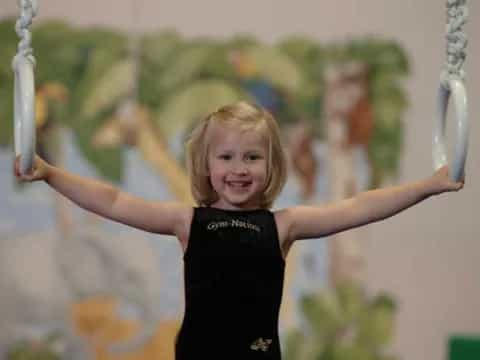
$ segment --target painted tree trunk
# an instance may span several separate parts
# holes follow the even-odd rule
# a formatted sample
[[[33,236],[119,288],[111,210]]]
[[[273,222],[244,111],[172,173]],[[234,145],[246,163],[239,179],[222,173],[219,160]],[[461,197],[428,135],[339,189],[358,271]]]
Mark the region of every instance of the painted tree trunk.
[[[359,161],[357,155],[363,155],[363,166],[369,174],[369,164],[366,154],[366,149],[373,130],[373,118],[370,105],[367,98],[367,70],[364,64],[353,62],[330,68],[326,74],[326,81],[327,85],[325,110],[327,127],[328,167],[331,202],[337,202],[353,196],[368,187],[368,181],[360,181],[357,165]],[[357,228],[334,235],[329,241],[329,248],[330,262],[329,277],[331,285],[335,286],[341,282],[350,280],[361,282],[365,281],[365,261],[362,252],[362,240],[365,236],[366,228]]]

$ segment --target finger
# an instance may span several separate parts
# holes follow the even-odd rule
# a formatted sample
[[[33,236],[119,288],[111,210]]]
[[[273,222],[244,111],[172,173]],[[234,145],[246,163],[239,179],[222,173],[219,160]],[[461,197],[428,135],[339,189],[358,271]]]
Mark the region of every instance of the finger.
[[[13,170],[15,175],[18,176],[19,174],[19,169],[20,155],[18,155],[15,159],[13,163]]]
[[[34,179],[35,178],[31,175],[24,174],[26,175],[21,176],[21,179],[26,182],[32,182]]]
[[[31,168],[27,169],[26,174],[29,176],[33,177],[35,175],[36,171],[35,167],[33,165]]]
[[[21,170],[19,165],[17,165],[16,170],[16,176],[20,176],[20,177],[24,175],[25,174],[22,174]]]

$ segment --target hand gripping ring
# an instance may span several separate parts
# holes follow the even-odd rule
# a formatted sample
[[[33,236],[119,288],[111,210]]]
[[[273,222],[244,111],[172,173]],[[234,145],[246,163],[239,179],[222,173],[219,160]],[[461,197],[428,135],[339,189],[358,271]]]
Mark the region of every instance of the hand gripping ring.
[[[21,174],[27,173],[32,167],[35,149],[35,97],[34,74],[34,65],[31,60],[26,57],[22,54],[17,54],[13,60],[13,66],[15,75],[14,92],[14,128],[15,156],[21,155],[19,169]]]
[[[457,141],[455,147],[455,152],[452,166],[450,168],[450,177],[452,181],[458,182],[463,178],[468,146],[469,125],[468,120],[467,97],[464,82],[459,78],[455,77],[441,83],[439,89],[437,107],[437,117],[433,135],[433,155],[434,169],[437,170],[448,163],[447,156],[445,131],[446,123],[446,118],[450,94],[453,93],[457,122]]]

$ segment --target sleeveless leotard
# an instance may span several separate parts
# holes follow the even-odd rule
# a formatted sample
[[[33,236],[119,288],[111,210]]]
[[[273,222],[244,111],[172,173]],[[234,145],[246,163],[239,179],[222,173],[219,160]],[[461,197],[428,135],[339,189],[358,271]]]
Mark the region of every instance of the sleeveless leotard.
[[[244,211],[228,210],[206,207],[194,208],[189,241],[184,257],[185,314],[181,328],[177,336],[175,346],[176,360],[212,360],[216,359],[235,360],[265,359],[272,360],[280,360],[281,356],[278,332],[278,318],[282,295],[285,265],[279,243],[277,229],[273,213],[268,210],[248,210]]]

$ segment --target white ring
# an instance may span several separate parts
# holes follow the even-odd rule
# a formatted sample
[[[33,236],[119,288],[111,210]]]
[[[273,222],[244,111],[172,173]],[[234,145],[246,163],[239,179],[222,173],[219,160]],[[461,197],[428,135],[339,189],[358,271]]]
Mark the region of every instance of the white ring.
[[[433,136],[433,153],[434,169],[437,170],[448,163],[446,144],[446,138],[445,133],[447,112],[450,94],[453,93],[457,122],[457,141],[455,147],[455,152],[452,165],[449,170],[451,180],[458,182],[464,175],[464,168],[467,156],[469,127],[466,89],[462,80],[458,78],[448,79],[448,87],[441,83],[438,94],[436,127],[435,125]]]
[[[13,61],[15,74],[14,95],[14,126],[15,156],[21,155],[19,170],[21,174],[27,173],[32,167],[35,150],[35,93],[33,63],[22,55],[17,55]]]

